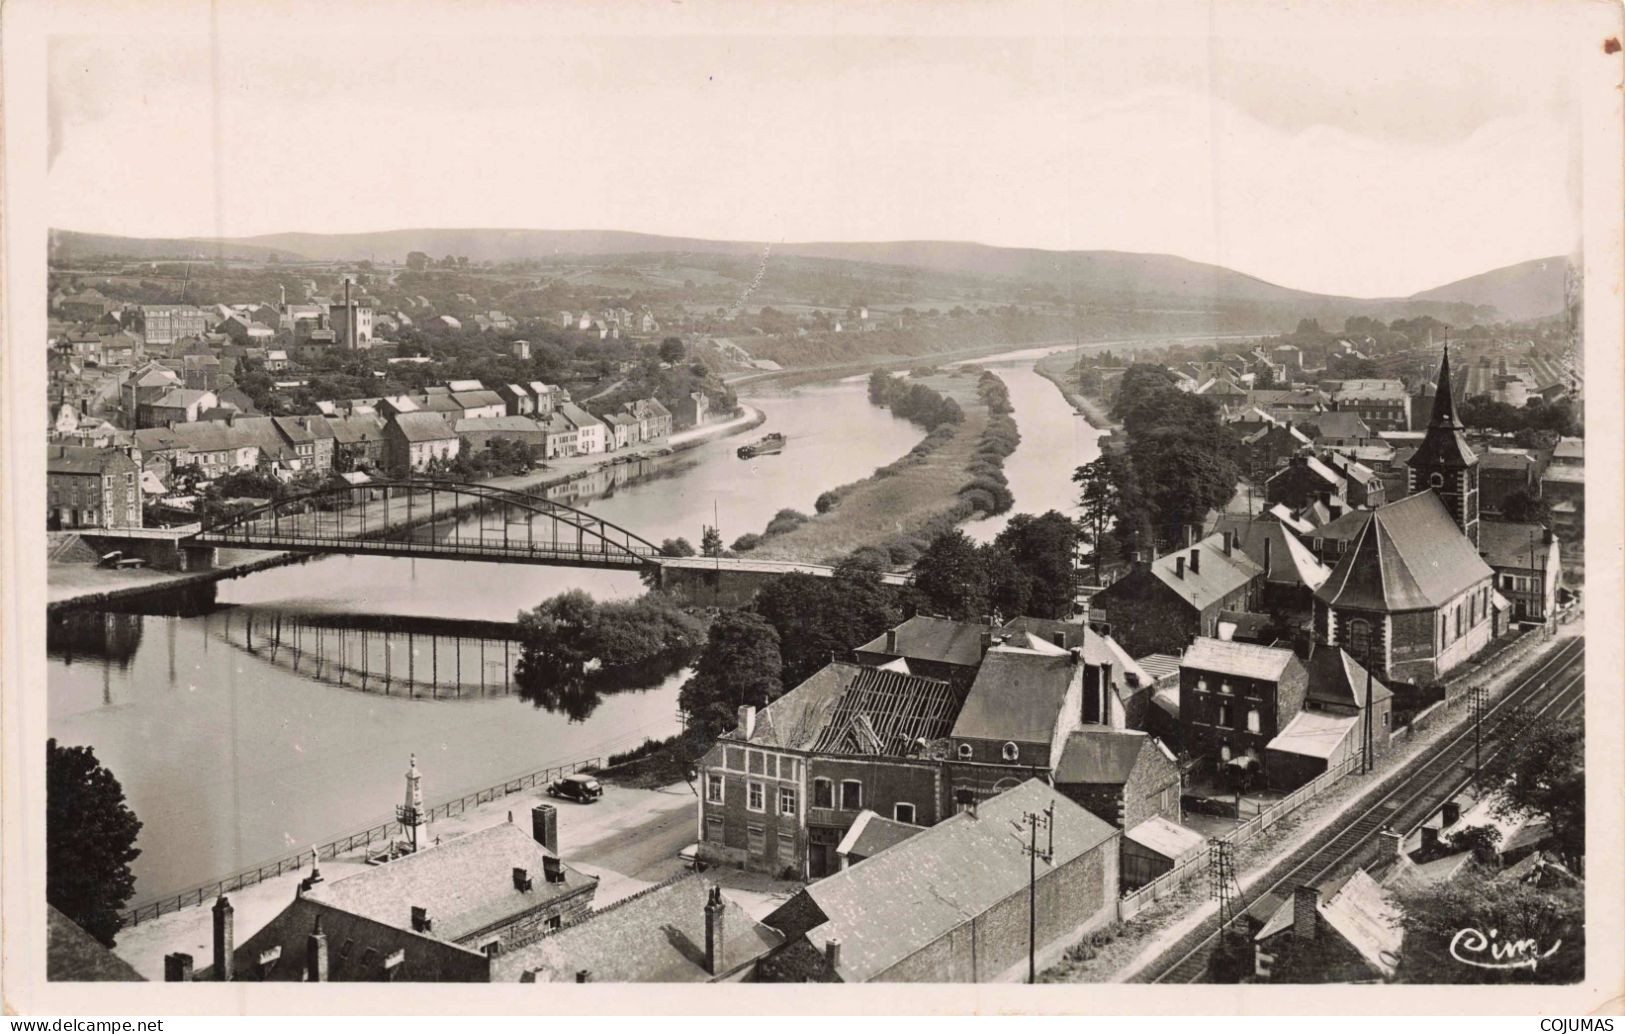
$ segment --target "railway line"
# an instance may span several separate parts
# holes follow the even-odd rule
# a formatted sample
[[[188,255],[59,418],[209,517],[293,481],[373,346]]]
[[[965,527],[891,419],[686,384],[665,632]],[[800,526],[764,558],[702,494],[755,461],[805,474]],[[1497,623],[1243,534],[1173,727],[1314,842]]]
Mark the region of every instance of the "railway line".
[[[1461,792],[1475,777],[1475,732],[1470,722],[1387,777],[1374,796],[1362,801],[1287,856],[1240,893],[1236,913],[1271,914],[1299,885],[1316,883],[1366,862],[1378,833],[1390,829],[1409,835],[1443,804]],[[1585,644],[1582,636],[1559,645],[1484,712],[1477,749],[1486,762],[1534,718],[1548,713],[1565,716],[1583,709]],[[1134,982],[1193,983],[1204,979],[1218,935],[1215,923],[1205,923],[1185,935],[1131,978]]]

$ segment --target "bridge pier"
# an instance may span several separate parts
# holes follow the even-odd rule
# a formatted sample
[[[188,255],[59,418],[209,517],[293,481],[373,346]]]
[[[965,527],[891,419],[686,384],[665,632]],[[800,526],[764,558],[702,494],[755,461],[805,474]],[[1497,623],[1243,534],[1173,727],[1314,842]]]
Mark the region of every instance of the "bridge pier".
[[[213,570],[216,566],[217,556],[217,548],[210,546],[198,546],[186,545],[179,548],[179,570],[194,572]]]

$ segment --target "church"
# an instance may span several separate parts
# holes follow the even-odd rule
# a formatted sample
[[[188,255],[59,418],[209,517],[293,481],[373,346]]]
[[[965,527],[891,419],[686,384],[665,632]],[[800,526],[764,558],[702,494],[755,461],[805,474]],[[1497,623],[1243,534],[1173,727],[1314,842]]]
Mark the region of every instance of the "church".
[[[1476,654],[1506,627],[1509,604],[1494,588],[1494,573],[1479,554],[1479,459],[1466,440],[1463,427],[1454,412],[1447,350],[1442,360],[1434,404],[1425,438],[1408,462],[1408,496],[1402,500],[1341,518],[1358,524],[1332,574],[1314,593],[1314,632],[1320,642],[1341,647],[1384,680],[1420,684],[1437,681]]]

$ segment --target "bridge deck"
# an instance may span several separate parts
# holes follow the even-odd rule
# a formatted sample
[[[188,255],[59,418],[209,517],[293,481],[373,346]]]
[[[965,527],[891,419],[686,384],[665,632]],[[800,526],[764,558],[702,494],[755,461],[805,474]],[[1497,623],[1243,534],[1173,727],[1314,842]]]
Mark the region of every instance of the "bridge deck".
[[[623,548],[595,550],[568,544],[531,543],[469,540],[435,541],[370,539],[348,536],[308,535],[244,535],[201,532],[189,541],[194,545],[275,551],[434,558],[486,562],[518,563],[634,570],[649,566],[660,559],[654,554]]]
[[[832,566],[794,561],[780,561],[745,558],[718,558],[695,556],[691,557],[656,557],[653,561],[664,568],[702,571],[717,570],[744,573],[775,574],[803,573],[823,577],[831,576],[835,570]],[[899,573],[886,573],[881,576],[883,584],[898,586],[907,585],[908,575]]]

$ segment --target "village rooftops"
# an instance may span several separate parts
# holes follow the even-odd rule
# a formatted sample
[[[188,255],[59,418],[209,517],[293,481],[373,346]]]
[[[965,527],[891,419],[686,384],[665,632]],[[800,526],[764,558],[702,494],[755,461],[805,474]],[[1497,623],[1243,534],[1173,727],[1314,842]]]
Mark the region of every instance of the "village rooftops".
[[[1319,437],[1343,439],[1362,439],[1372,437],[1372,430],[1358,414],[1346,411],[1328,411],[1307,416],[1304,420],[1305,425],[1313,426],[1317,430]]]
[[[1028,886],[1030,864],[1010,826],[1024,815],[1054,807],[1054,853],[1050,867],[1059,868],[1111,840],[1118,831],[1036,778],[980,803],[975,813],[962,812],[856,865],[811,884],[802,891],[823,921],[804,935],[813,946],[839,939],[842,945],[836,976],[846,982],[861,982],[879,974]]]
[[[1215,530],[1221,533],[1228,531],[1234,534],[1236,546],[1263,568],[1266,581],[1273,584],[1302,585],[1312,590],[1323,584],[1331,572],[1287,526],[1278,520],[1253,518],[1242,515],[1221,515]]]
[[[1550,548],[1549,533],[1541,524],[1484,519],[1480,521],[1478,549],[1480,554],[1492,568],[1541,569],[1544,565]]]
[[[484,387],[482,381],[475,379],[449,380],[444,386],[445,390],[453,393],[460,392],[483,391]]]
[[[974,668],[981,662],[984,645],[983,637],[991,631],[987,625],[916,614],[890,631],[858,647],[854,653],[920,660]]]
[[[1199,635],[1186,651],[1181,662],[1181,667],[1273,682],[1279,681],[1295,656],[1292,650],[1245,643],[1230,642]]]
[[[723,735],[724,740],[828,754],[907,756],[916,752],[921,741],[930,742],[947,736],[957,702],[949,683],[882,668],[836,661],[824,667],[754,716],[749,734],[739,727]]]
[[[836,854],[844,856],[855,855],[860,858],[869,858],[888,848],[923,832],[925,827],[885,818],[868,809],[864,809],[858,815],[838,845]]]
[[[1198,610],[1204,609],[1246,585],[1263,572],[1262,568],[1243,552],[1234,548],[1227,554],[1224,548],[1222,536],[1214,535],[1201,540],[1194,545],[1158,558],[1151,565],[1152,574]],[[1199,556],[1199,563],[1191,563],[1192,552]]]
[[[317,885],[305,893],[311,900],[397,928],[412,929],[412,909],[422,908],[431,922],[430,934],[438,939],[455,942],[504,924],[514,917],[596,886],[596,880],[561,862],[529,833],[509,821],[452,839],[384,865],[368,868],[349,877]],[[554,858],[564,879],[552,883],[545,878],[546,859]],[[517,889],[514,870],[523,869],[532,878],[530,890]]]
[[[1490,570],[1432,491],[1425,491],[1376,509],[1351,515],[1362,524],[1328,580],[1315,592],[1318,600],[1333,606],[1384,611],[1430,610],[1443,605],[1473,585],[1492,576]]]
[[[1270,506],[1264,516],[1280,524],[1299,535],[1312,535],[1315,531],[1315,525],[1311,522],[1294,515],[1290,509],[1284,503],[1278,503]]]
[[[1169,761],[1177,763],[1171,751],[1158,740],[1141,731],[1115,729],[1098,726],[1079,729],[1068,736],[1054,774],[1054,782],[1060,785],[1089,784],[1105,784],[1120,785],[1126,781],[1145,746],[1150,742],[1164,753]]]
[[[951,733],[955,740],[967,739],[1049,744],[1054,740],[1056,727],[1078,662],[1070,651],[1040,643],[1034,648],[1017,648],[1006,645],[996,646],[987,652]]]
[[[462,391],[453,391],[450,396],[458,405],[464,408],[471,408],[492,406],[505,407],[506,402],[497,392],[483,389]]]
[[[1308,674],[1307,699],[1327,704],[1358,708],[1365,706],[1368,671],[1342,648],[1334,646],[1322,646],[1317,648],[1304,664]],[[1374,675],[1370,679],[1370,692],[1373,705],[1392,698],[1392,692]]]
[[[397,414],[392,421],[402,435],[409,441],[434,441],[455,438],[456,434],[451,424],[438,412],[410,412]]]
[[[707,906],[715,886],[694,873],[687,873],[607,906],[492,961],[492,982],[575,982],[583,970],[593,982],[632,983],[703,982],[733,974],[776,947],[784,939],[780,933],[752,919],[738,903],[724,893],[720,895],[723,935],[718,943],[724,956],[707,969]]]
[[[1379,400],[1391,402],[1407,402],[1409,395],[1402,380],[1387,378],[1345,379],[1335,393],[1336,400]]]

